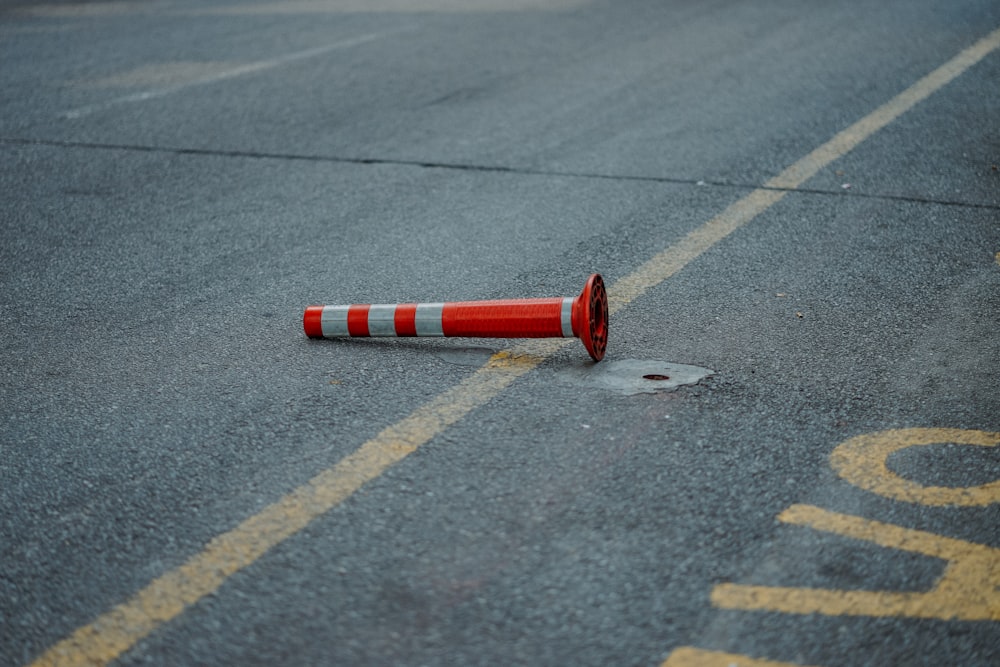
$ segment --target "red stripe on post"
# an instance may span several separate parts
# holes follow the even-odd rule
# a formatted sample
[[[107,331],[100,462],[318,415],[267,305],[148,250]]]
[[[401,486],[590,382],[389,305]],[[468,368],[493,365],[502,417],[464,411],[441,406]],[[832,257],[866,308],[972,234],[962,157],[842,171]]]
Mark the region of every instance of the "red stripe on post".
[[[562,337],[561,314],[562,298],[545,299],[507,300],[445,303],[442,312],[442,328],[445,336],[456,336],[510,338]]]
[[[416,326],[416,316],[417,304],[399,304],[396,308],[394,318],[394,323],[396,335],[400,337],[409,337],[417,335]]]
[[[322,321],[323,306],[310,306],[306,308],[303,319],[304,330],[306,335],[311,338],[323,338]]]
[[[353,337],[369,337],[368,317],[368,313],[370,309],[370,304],[358,304],[356,305],[351,305],[349,309],[347,318],[348,334]]]

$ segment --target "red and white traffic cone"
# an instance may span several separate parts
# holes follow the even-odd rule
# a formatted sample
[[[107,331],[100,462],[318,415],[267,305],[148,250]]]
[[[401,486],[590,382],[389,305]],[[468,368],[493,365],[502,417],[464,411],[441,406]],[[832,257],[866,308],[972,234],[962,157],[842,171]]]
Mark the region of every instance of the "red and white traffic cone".
[[[594,273],[588,279],[580,295],[575,298],[544,298],[431,303],[330,305],[306,307],[303,320],[305,332],[309,338],[438,336],[508,338],[574,337],[580,338],[592,358],[599,362],[605,354],[608,329],[608,301],[602,277]]]

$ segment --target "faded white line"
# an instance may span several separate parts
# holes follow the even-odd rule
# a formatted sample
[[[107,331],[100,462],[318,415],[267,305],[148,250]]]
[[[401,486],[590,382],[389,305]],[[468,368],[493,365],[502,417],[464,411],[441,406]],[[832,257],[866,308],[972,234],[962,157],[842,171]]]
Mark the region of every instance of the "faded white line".
[[[61,112],[58,117],[65,119],[77,119],[118,106],[160,98],[193,87],[211,84],[275,68],[295,62],[320,56],[333,51],[354,47],[395,34],[413,29],[413,26],[390,31],[367,34],[318,47],[290,53],[273,58],[252,62],[219,72],[193,79],[179,84],[154,88]]]

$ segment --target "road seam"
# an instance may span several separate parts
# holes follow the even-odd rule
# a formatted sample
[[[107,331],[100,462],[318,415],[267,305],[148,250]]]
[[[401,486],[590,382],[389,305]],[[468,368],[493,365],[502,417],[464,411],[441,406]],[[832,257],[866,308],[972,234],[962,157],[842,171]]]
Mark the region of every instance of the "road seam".
[[[48,649],[32,666],[106,665],[162,625],[181,614],[188,607],[216,591],[230,576],[250,565],[270,550],[351,496],[356,490],[488,401],[570,342],[564,339],[545,339],[526,342],[498,353],[464,381],[438,395],[399,422],[388,427],[349,456],[231,530],[217,536],[187,562],[157,578],[129,600],[117,606]],[[768,181],[763,188],[757,188],[608,288],[610,312],[617,312],[688,265],[692,261],[784,198],[788,193],[1000,47],[999,28]]]
[[[407,166],[423,168],[475,172],[505,173],[515,175],[600,180],[619,182],[640,182],[747,190],[768,190],[827,196],[844,197],[991,210],[1000,210],[1000,204],[994,204],[913,196],[811,188],[791,187],[675,177],[564,171],[524,168],[499,165],[486,165],[467,163],[453,163],[387,158],[358,158],[335,156],[255,151],[156,146],[137,144],[119,144],[5,137],[0,137],[0,144],[37,146],[117,151],[125,151],[179,155],[325,163],[334,164]]]

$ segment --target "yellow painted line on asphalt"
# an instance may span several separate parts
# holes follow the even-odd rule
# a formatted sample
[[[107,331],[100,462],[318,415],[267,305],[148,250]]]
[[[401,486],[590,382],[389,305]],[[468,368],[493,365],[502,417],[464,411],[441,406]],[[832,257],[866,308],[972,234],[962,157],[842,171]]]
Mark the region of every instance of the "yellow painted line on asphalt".
[[[717,217],[688,234],[678,243],[662,252],[608,289],[611,314],[630,303],[647,290],[669,278],[695,258],[783,198],[789,190],[793,190],[918,103],[951,81],[1000,46],[1000,29],[997,29],[868,115],[847,128],[764,184],[764,188],[756,190],[732,205]]]
[[[901,592],[887,591],[848,590],[727,584],[716,585],[710,596],[713,604],[722,608],[800,614],[820,614],[834,616],[902,617],[945,620],[1000,621],[1000,549],[854,516],[833,512],[809,505],[794,505],[778,515],[780,521],[870,542],[883,547],[913,552],[947,561],[948,565],[932,589],[926,592],[914,591]]]
[[[270,549],[295,534],[315,519],[342,502],[358,489],[476,408],[490,400],[512,382],[535,367],[566,341],[554,339],[523,346],[524,350],[499,352],[467,379],[439,395],[396,424],[389,426],[350,455],[233,529],[214,538],[204,549],[181,566],[154,580],[130,600],[117,606],[90,624],[79,629],[38,658],[34,665],[105,665],[164,623],[179,615],[185,608],[218,589],[230,576],[254,562]]]
[[[662,663],[660,667],[805,667],[792,663],[787,663],[764,659],[756,659],[744,655],[699,649],[691,647],[681,647],[674,650],[666,660]]]
[[[507,386],[542,363],[570,341],[557,339],[523,343],[497,354],[466,380],[446,391],[367,442],[354,453],[235,528],[214,538],[204,549],[181,566],[162,575],[129,600],[117,606],[51,647],[33,665],[85,666],[106,665],[163,624],[178,616],[185,608],[217,590],[233,574],[255,562],[261,556],[340,503],[388,468],[503,391]],[[1000,46],[1000,28],[799,161],[710,220],[608,288],[611,313],[617,312],[675,273],[788,194],[778,188],[793,189]]]

